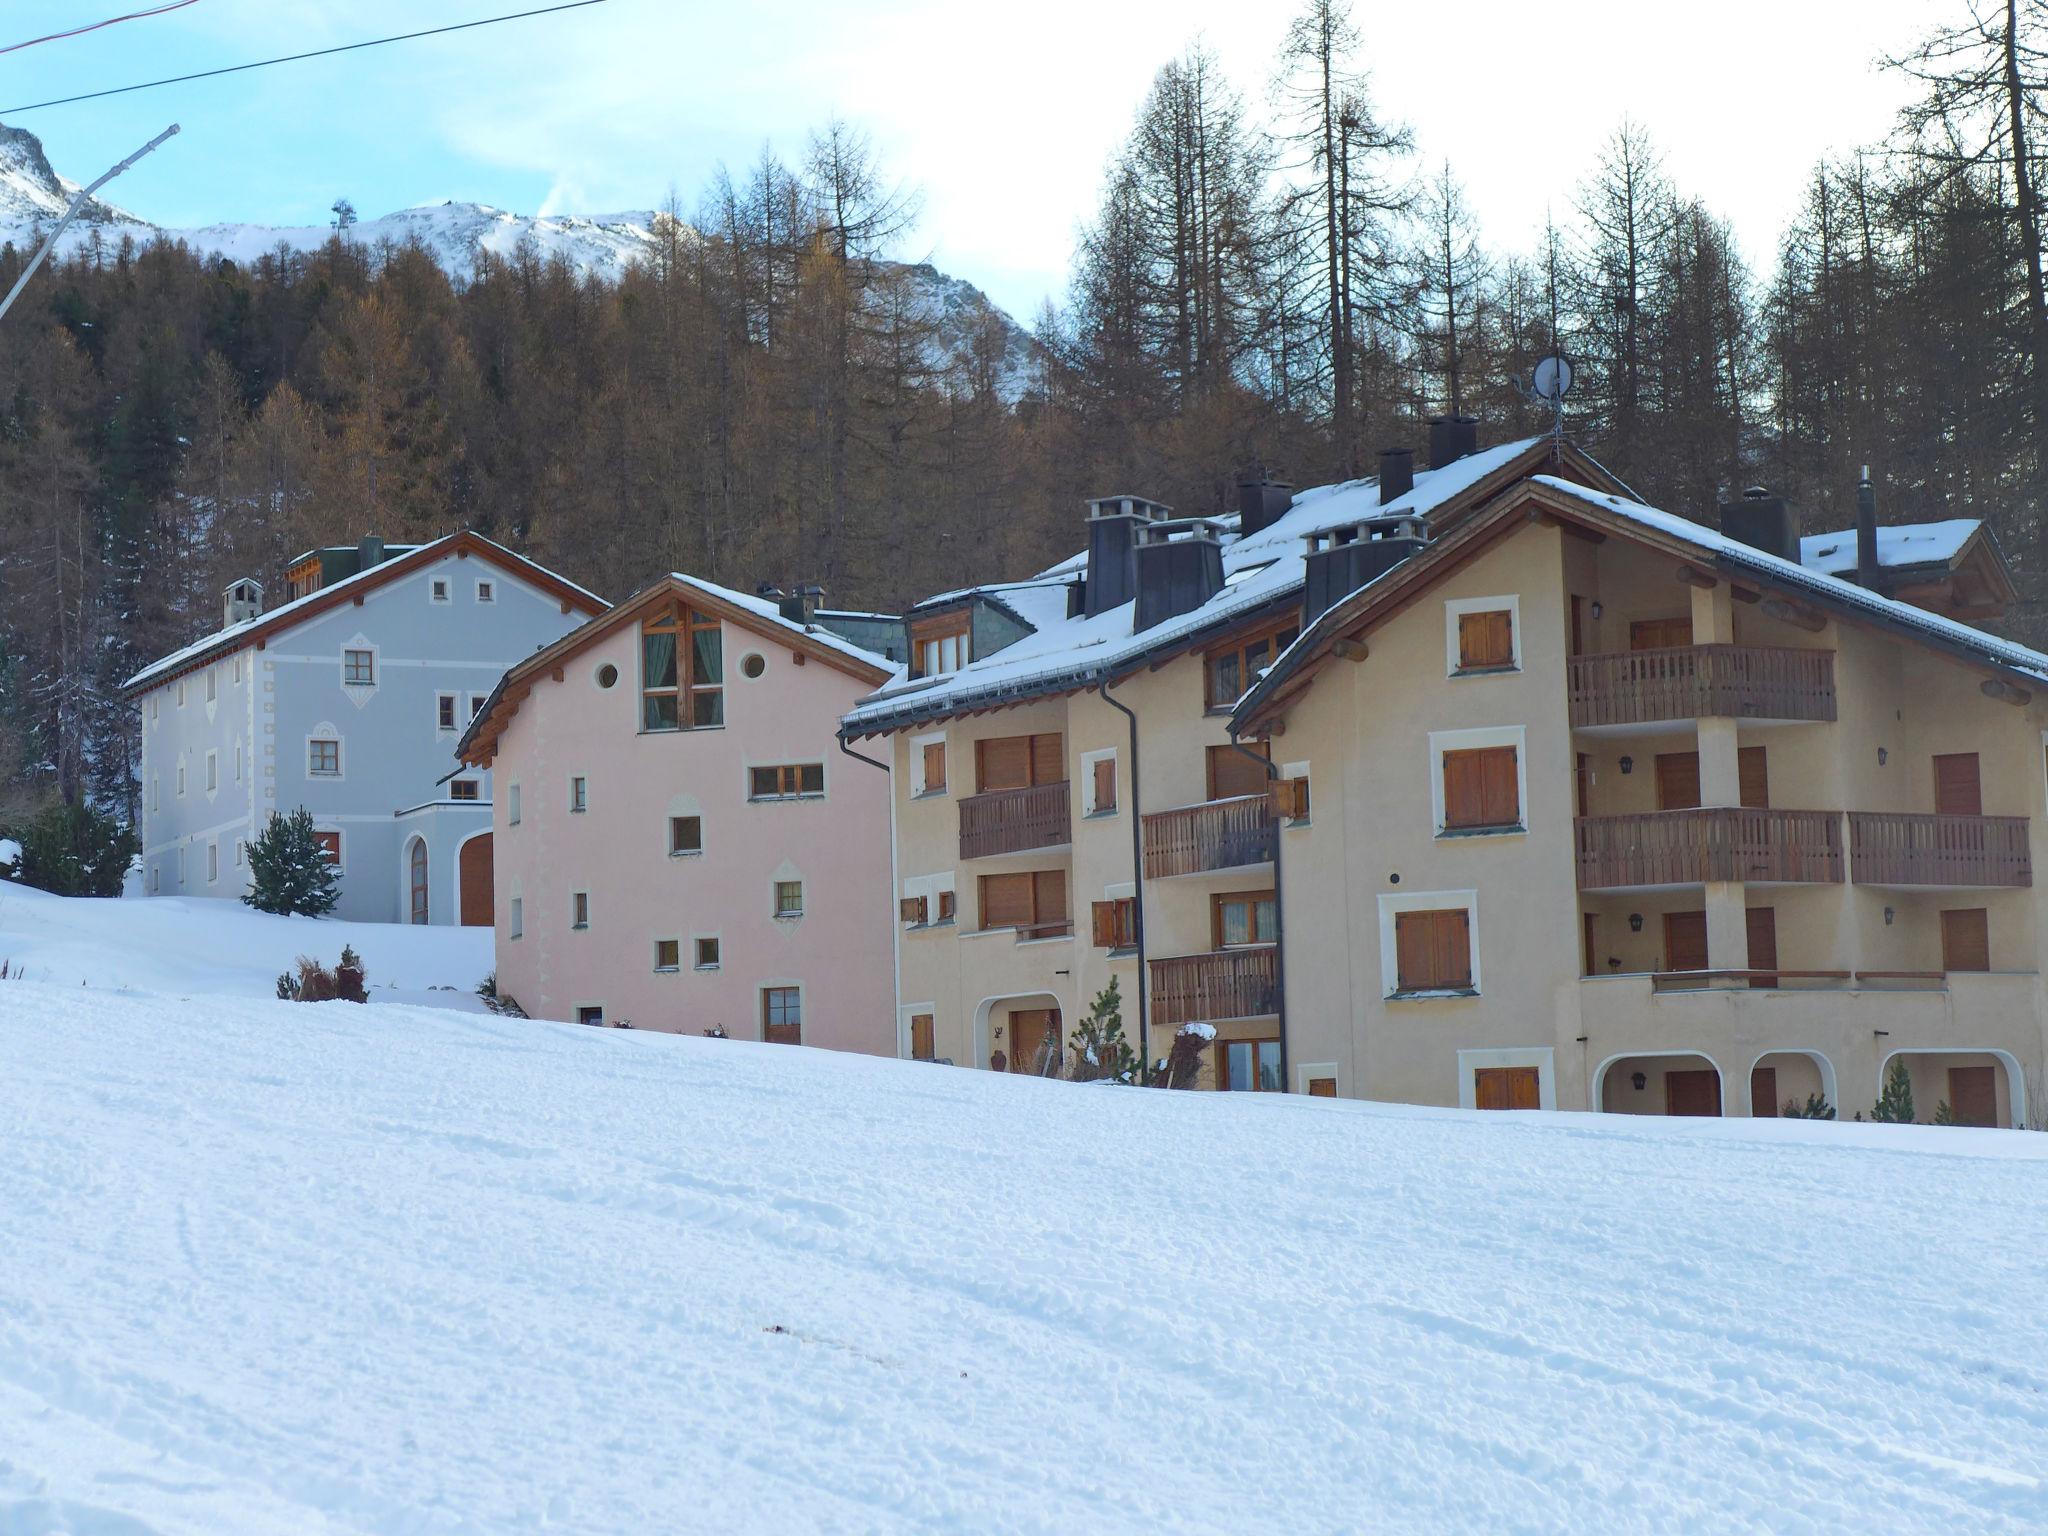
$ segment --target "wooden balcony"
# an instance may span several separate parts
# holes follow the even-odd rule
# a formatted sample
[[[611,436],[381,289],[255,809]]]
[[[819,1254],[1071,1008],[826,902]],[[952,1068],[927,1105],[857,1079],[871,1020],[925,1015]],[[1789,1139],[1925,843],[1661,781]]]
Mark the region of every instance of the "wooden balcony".
[[[1143,816],[1145,878],[1154,879],[1272,863],[1278,829],[1269,796],[1263,794],[1222,799]]]
[[[1841,883],[1844,869],[1840,812],[1755,808],[1703,808],[1577,819],[1575,826],[1578,885],[1583,891],[1697,884],[1719,881]]]
[[[1849,818],[1850,871],[1853,882],[1862,885],[2011,888],[2032,886],[2028,818],[1851,811]]]
[[[1069,782],[1061,781],[1018,789],[987,792],[963,798],[959,803],[960,855],[963,860],[1063,846],[1072,842]]]
[[[1571,723],[1575,728],[1630,725],[1721,716],[1750,720],[1835,721],[1837,709],[1832,650],[1710,644],[1572,657],[1568,662],[1568,693]]]
[[[1169,1028],[1188,1023],[1205,1023],[1272,1014],[1278,1010],[1277,949],[1272,946],[1258,946],[1151,961],[1151,1020],[1153,1028]]]

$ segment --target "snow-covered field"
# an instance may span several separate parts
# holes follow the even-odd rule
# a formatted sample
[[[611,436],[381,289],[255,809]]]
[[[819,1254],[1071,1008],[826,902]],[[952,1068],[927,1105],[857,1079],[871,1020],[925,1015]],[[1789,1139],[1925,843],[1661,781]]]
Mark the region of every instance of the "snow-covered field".
[[[2048,1513],[2048,1135],[1926,1128],[1470,1114],[1318,1100],[1091,1088],[728,1041],[523,1022],[432,1009],[110,993],[62,977],[0,984],[0,1534],[335,1532],[1682,1530],[2040,1532]]]

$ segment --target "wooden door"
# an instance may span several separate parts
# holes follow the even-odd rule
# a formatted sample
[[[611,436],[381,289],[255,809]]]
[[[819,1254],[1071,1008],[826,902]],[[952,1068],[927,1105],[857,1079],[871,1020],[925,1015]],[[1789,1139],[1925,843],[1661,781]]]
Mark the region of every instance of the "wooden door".
[[[1775,932],[1775,908],[1759,907],[1746,910],[1748,965],[1749,970],[1775,973],[1778,962]],[[1770,988],[1778,985],[1778,976],[1772,975],[1752,978],[1750,985],[1755,988]]]
[[[410,922],[415,925],[429,924],[428,879],[428,859],[424,839],[415,837],[410,844],[409,862]]]
[[[1751,1113],[1753,1118],[1774,1118],[1780,1116],[1775,1067],[1756,1066],[1751,1072]]]
[[[1765,808],[1769,806],[1768,772],[1766,748],[1760,745],[1738,749],[1739,804],[1744,807]]]
[[[1630,650],[1658,649],[1690,646],[1692,642],[1692,622],[1690,616],[1633,621],[1630,626]]]
[[[459,895],[460,923],[465,926],[490,926],[493,920],[493,834],[485,833],[472,838],[461,846],[459,857]]]
[[[1664,921],[1665,970],[1673,972],[1686,971],[1702,971],[1708,969],[1708,952],[1706,915],[1703,909],[1665,913]]]
[[[1014,1010],[1010,1013],[1010,1071],[1035,1075],[1044,1066],[1057,1063],[1060,1037],[1060,1011],[1054,1008]]]
[[[1337,1083],[1334,1077],[1321,1076],[1308,1079],[1308,1096],[1333,1098],[1337,1096]]]
[[[1720,1091],[1718,1074],[1713,1069],[1683,1069],[1665,1071],[1666,1115],[1683,1117],[1718,1117],[1721,1113]]]
[[[1936,814],[1976,816],[1982,814],[1978,753],[1958,753],[1936,755],[1933,759],[1935,798]]]
[[[1952,1119],[1957,1125],[1991,1127],[1998,1125],[1996,1101],[1996,1069],[1990,1065],[1950,1067],[1948,1071],[1948,1101]]]
[[[1664,810],[1695,808],[1700,805],[1700,780],[1698,752],[1658,753],[1655,759],[1655,771],[1658,808]]]
[[[1943,970],[1948,972],[1989,970],[1987,909],[1945,909],[1941,914]]]
[[[928,1014],[919,1014],[912,1017],[910,1031],[910,1044],[912,1060],[930,1061],[935,1059],[935,1016]]]
[[[1477,1108],[1484,1110],[1538,1109],[1540,1102],[1539,1070],[1533,1067],[1505,1067],[1475,1069],[1475,1103]]]
[[[1211,800],[1267,793],[1269,785],[1266,770],[1256,761],[1228,745],[1218,745],[1207,748],[1208,786]],[[1258,743],[1251,748],[1263,757],[1268,750],[1264,743]]]

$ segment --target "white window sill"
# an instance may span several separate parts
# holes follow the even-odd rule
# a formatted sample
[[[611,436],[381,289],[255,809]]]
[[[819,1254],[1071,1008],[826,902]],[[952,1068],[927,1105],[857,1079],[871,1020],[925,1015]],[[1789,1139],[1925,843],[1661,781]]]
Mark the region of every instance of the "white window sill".
[[[692,967],[696,972],[703,973],[716,972],[720,970],[721,966],[717,964],[699,964]]]
[[[653,968],[654,973],[658,975],[670,975],[679,974],[680,966],[657,966]]]
[[[699,849],[671,850],[667,856],[671,859],[685,859],[702,857],[703,851],[700,847]]]
[[[910,797],[914,800],[928,800],[944,798],[948,798],[948,790],[944,785],[936,788],[929,788],[916,792]]]
[[[805,914],[802,910],[796,911],[786,911],[774,913],[775,921],[796,921],[802,919]]]
[[[1437,841],[1455,841],[1479,838],[1492,838],[1528,836],[1527,825],[1516,824],[1508,826],[1464,828],[1439,828],[1435,835]]]

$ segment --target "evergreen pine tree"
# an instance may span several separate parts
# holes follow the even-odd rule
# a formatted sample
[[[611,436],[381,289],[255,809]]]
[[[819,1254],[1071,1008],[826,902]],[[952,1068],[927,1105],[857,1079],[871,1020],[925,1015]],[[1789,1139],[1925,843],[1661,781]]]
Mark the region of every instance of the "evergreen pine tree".
[[[337,904],[339,892],[336,874],[316,831],[310,812],[302,807],[287,816],[274,816],[247,851],[252,884],[241,900],[258,910],[278,914],[326,915]]]
[[[22,830],[21,882],[59,895],[111,897],[120,895],[124,876],[135,849],[134,834],[115,820],[83,803],[50,805]]]
[[[1873,1109],[1871,1118],[1876,1122],[1909,1124],[1915,1122],[1915,1109],[1910,1079],[1903,1057],[1895,1056],[1887,1068],[1882,1092]]]
[[[1126,1082],[1134,1080],[1139,1063],[1122,1030],[1120,981],[1113,975],[1107,987],[1096,996],[1089,1014],[1078,1022],[1070,1038],[1071,1059],[1069,1073],[1071,1080],[1079,1082],[1109,1079]]]

